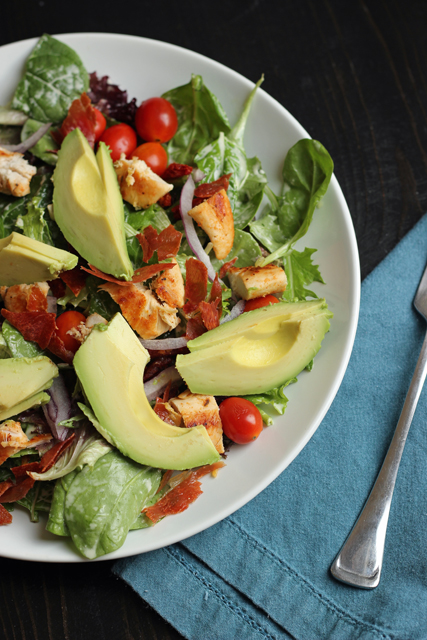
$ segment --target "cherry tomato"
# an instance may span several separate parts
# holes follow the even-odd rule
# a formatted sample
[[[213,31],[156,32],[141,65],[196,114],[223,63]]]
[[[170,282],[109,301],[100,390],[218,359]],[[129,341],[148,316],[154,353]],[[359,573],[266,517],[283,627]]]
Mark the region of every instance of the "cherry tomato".
[[[132,154],[133,158],[135,156],[142,160],[144,160],[151,170],[158,175],[162,175],[166,170],[168,162],[168,156],[166,151],[160,143],[156,142],[148,142],[139,146]]]
[[[105,130],[106,126],[106,120],[103,114],[96,108],[94,108],[96,118],[95,131],[95,141],[98,142],[98,141],[102,135]]]
[[[219,409],[223,430],[226,436],[230,439],[239,444],[245,444],[257,439],[263,428],[263,422],[261,414],[255,405],[251,402],[243,398],[237,397],[231,397],[224,400],[220,405]]]
[[[132,153],[137,147],[137,135],[133,128],[126,124],[120,123],[106,129],[100,138],[100,141],[104,142],[110,149],[111,159],[115,161],[120,159],[121,154],[125,154],[125,156],[130,157]]]
[[[75,353],[80,346],[80,342],[67,333],[71,329],[77,327],[82,322],[86,321],[85,315],[77,311],[71,310],[63,313],[56,319],[56,323],[58,330],[58,335],[62,340],[66,349]]]
[[[271,304],[278,303],[279,301],[275,296],[271,295],[266,295],[246,301],[244,312],[251,311],[258,308],[270,305]]]
[[[176,133],[178,126],[178,120],[176,112],[173,106],[168,100],[156,96],[145,101],[138,107],[135,117],[135,125],[138,133],[144,141],[168,142]]]

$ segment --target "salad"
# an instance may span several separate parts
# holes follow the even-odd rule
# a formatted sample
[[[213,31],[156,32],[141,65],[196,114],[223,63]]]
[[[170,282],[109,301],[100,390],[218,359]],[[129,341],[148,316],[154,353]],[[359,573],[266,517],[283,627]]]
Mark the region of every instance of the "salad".
[[[18,86],[11,107],[2,109],[1,147],[9,158],[23,152],[30,192],[0,195],[1,238],[14,240],[0,246],[0,278],[2,253],[28,239],[48,247],[52,279],[19,282],[1,281],[3,302],[1,338],[2,362],[15,380],[22,380],[25,368],[42,362],[46,380],[26,395],[31,405],[23,408],[18,391],[2,414],[9,413],[0,427],[1,524],[8,524],[14,503],[28,508],[34,522],[44,510],[49,513],[48,531],[71,538],[79,551],[90,559],[113,551],[123,544],[129,530],[151,526],[167,514],[179,512],[201,494],[199,478],[206,473],[217,473],[224,460],[185,468],[142,464],[105,425],[105,420],[85,381],[81,356],[96,339],[100,344],[123,317],[134,339],[152,356],[144,371],[144,392],[156,415],[172,428],[192,430],[204,424],[218,459],[233,442],[249,442],[272,420],[269,409],[283,414],[287,401],[284,390],[295,374],[258,389],[243,386],[232,394],[221,388],[197,389],[197,382],[186,384],[189,369],[198,379],[208,357],[210,371],[214,369],[216,335],[230,344],[237,321],[240,332],[245,330],[245,318],[262,316],[283,305],[306,317],[309,308],[328,320],[325,305],[308,288],[313,281],[323,282],[318,267],[312,263],[313,248],[298,252],[293,245],[306,233],[315,209],[328,186],[334,165],[325,149],[317,142],[304,139],[289,151],[284,164],[282,193],[278,196],[270,190],[259,159],[246,157],[243,141],[245,127],[259,82],[249,97],[237,123],[232,128],[218,100],[196,75],[185,85],[137,105],[123,90],[94,74],[88,75],[76,53],[51,37],[43,35],[28,61],[26,73]],[[89,248],[77,245],[87,230],[82,219],[74,243],[61,212],[75,192],[60,193],[61,174],[67,175],[67,159],[78,145],[85,150],[81,157],[93,159],[86,147],[103,150],[102,142],[110,149],[120,190],[126,255],[116,264],[108,263],[110,251],[103,235],[101,257],[93,258],[99,228],[90,234]],[[61,82],[66,67],[67,87],[60,87],[59,98],[37,99],[37,87],[31,86],[37,71],[42,77],[39,61],[49,55],[62,64],[48,69],[50,82]],[[139,182],[141,168],[154,195],[133,186]],[[223,226],[212,225],[212,210],[225,211]],[[8,150],[17,133],[23,142]],[[243,362],[250,371],[253,379],[254,362]],[[91,183],[83,181],[85,193],[91,193]],[[113,401],[119,406],[125,399],[121,394]],[[298,369],[313,366],[311,358]],[[224,369],[218,368],[218,378],[224,378]],[[188,341],[198,348],[189,353]],[[51,255],[49,247],[64,253]]]

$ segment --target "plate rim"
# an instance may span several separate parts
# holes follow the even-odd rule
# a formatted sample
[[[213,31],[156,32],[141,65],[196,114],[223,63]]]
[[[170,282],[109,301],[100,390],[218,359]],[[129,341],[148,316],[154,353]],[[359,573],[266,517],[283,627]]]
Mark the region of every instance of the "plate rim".
[[[216,510],[202,523],[192,524],[186,527],[185,536],[178,532],[168,537],[167,543],[153,544],[150,548],[137,551],[125,551],[125,544],[114,552],[92,560],[82,557],[75,549],[75,558],[50,558],[46,556],[34,558],[23,553],[19,554],[2,549],[0,557],[32,562],[67,563],[110,561],[156,550],[186,539],[218,523],[251,501],[279,476],[300,453],[312,437],[324,418],[340,387],[348,365],[355,340],[359,316],[361,287],[359,255],[356,236],[350,212],[342,190],[334,173],[329,187],[338,199],[340,208],[348,235],[350,250],[352,281],[351,294],[348,307],[353,310],[350,316],[347,339],[335,378],[326,398],[305,435],[294,449],[291,458],[287,457],[268,474],[255,486],[233,502],[231,507],[221,509],[219,518]],[[184,52],[215,66],[224,72],[234,74],[238,79],[249,87],[253,87],[254,83],[246,77],[219,61],[182,46],[150,38],[112,32],[73,32],[69,33],[52,34],[56,38],[61,39],[71,46],[71,41],[82,37],[105,40],[113,38],[119,40],[142,42],[163,48]],[[294,127],[307,137],[311,137],[298,120],[275,98],[261,88],[257,90],[276,108],[283,111]],[[38,36],[5,44],[0,46],[0,51],[17,46],[36,44]],[[69,545],[67,537],[62,541]]]

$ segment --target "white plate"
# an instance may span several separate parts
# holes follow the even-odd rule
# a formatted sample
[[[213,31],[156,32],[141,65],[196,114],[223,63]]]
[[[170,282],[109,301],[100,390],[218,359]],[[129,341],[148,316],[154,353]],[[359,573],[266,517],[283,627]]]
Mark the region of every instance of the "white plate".
[[[315,257],[326,284],[313,287],[319,296],[325,297],[334,315],[330,331],[318,356],[312,372],[300,374],[298,383],[288,388],[289,403],[285,415],[277,418],[273,426],[265,430],[254,444],[243,446],[234,446],[227,458],[227,465],[215,479],[205,478],[203,484],[204,494],[186,512],[166,519],[153,528],[130,533],[123,547],[102,559],[125,557],[163,547],[191,536],[213,525],[244,505],[272,482],[294,459],[312,436],[326,413],[340,385],[348,363],[356,331],[360,294],[360,274],[357,246],[350,214],[337,180],[333,177],[330,187],[307,235],[300,242],[300,247],[317,247]],[[138,102],[188,82],[192,73],[201,74],[206,84],[220,100],[233,125],[253,83],[223,65],[190,51],[165,43],[131,36],[95,33],[62,35],[58,37],[77,51],[89,72],[96,71],[128,91],[129,98],[136,97]],[[309,136],[301,125],[277,102],[261,89],[255,98],[245,137],[245,144],[248,156],[258,155],[273,189],[279,191],[282,164],[288,149],[301,138]],[[67,540],[52,535],[44,530],[45,520],[39,524],[31,524],[27,512],[18,508],[14,512],[12,525],[0,528],[0,555],[17,559],[53,562],[75,562],[84,561]],[[24,62],[37,41],[32,39],[0,47],[0,104],[6,104],[11,97],[22,72]],[[328,148],[328,140],[321,140],[323,144]]]

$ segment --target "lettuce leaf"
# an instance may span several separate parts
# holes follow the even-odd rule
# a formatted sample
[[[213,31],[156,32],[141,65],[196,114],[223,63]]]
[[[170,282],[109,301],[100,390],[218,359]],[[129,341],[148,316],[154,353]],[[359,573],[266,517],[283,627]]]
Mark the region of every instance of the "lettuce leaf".
[[[288,400],[284,392],[284,390],[288,385],[297,381],[297,378],[293,378],[284,384],[265,393],[245,396],[244,397],[258,407],[265,423],[269,426],[273,423],[273,419],[265,410],[264,405],[270,405],[278,414],[283,415],[287,406]]]

